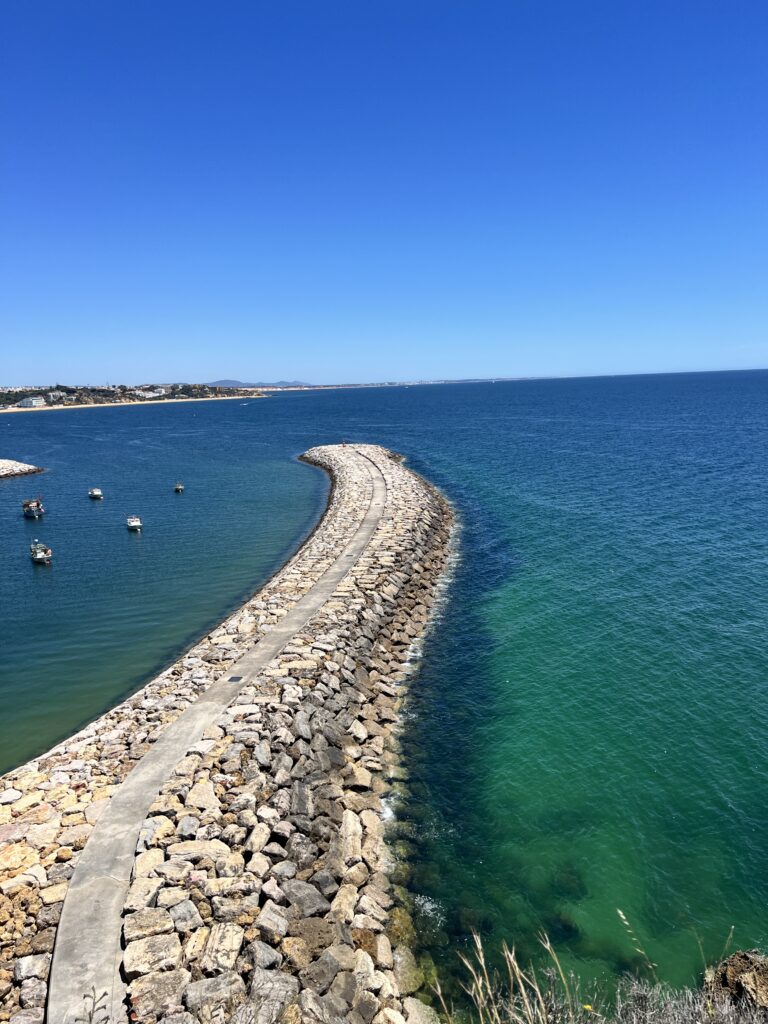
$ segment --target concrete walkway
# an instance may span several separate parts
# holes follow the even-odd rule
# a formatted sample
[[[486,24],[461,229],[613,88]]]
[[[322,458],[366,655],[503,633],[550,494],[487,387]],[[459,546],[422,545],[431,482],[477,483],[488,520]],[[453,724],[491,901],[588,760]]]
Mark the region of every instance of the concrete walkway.
[[[122,913],[131,877],[140,830],[158,793],[178,763],[245,686],[252,682],[321,608],[365,550],[378,525],[387,502],[386,485],[381,471],[363,452],[356,453],[373,479],[373,493],[370,505],[354,536],[310,591],[302,597],[279,623],[237,662],[171,725],[125,779],[96,825],[78,861],[65,898],[54,949],[49,986],[47,1024],[73,1024],[86,1018],[84,999],[94,994],[102,1011],[95,1014],[94,1021],[109,1017],[110,1024],[127,1022],[126,987],[120,975]]]

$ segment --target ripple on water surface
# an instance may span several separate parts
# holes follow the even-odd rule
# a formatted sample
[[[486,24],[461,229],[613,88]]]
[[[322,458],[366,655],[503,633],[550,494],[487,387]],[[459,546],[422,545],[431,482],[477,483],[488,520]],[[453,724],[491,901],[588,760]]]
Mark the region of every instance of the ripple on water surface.
[[[615,911],[621,907],[663,978],[682,984],[700,969],[699,939],[708,957],[718,956],[732,924],[740,947],[768,943],[768,895],[766,785],[768,554],[766,536],[768,374],[761,372],[423,387],[285,395],[265,401],[0,417],[5,456],[52,467],[46,476],[0,483],[2,642],[2,755],[8,765],[42,749],[140,684],[233,608],[283,560],[318,517],[327,493],[323,475],[292,460],[309,446],[351,438],[399,449],[453,500],[462,524],[461,549],[451,589],[414,680],[404,739],[411,797],[397,810],[411,866],[416,915],[427,950],[453,968],[456,948],[477,927],[493,949],[504,938],[529,956],[546,928],[570,966],[587,979],[636,967],[641,962]],[[41,490],[52,510],[39,527],[20,520],[18,501]],[[34,571],[25,548],[34,534],[55,546],[53,569]],[[141,538],[128,536],[123,517],[136,510],[148,524]],[[88,486],[104,488],[104,503],[87,502]],[[171,493],[177,476],[188,484],[183,497]]]

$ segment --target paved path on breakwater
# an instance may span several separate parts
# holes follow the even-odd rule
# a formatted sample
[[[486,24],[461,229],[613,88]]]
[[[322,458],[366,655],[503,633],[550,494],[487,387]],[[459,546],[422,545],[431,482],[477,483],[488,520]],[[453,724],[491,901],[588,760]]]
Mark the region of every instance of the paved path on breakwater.
[[[357,453],[372,476],[373,494],[367,511],[352,539],[310,591],[304,595],[273,630],[231,667],[226,676],[212,685],[166,731],[130,773],[99,820],[79,860],[64,901],[51,968],[47,1017],[49,1024],[72,1024],[83,1017],[84,999],[92,993],[108,993],[104,1010],[113,1024],[126,1020],[125,986],[120,975],[122,911],[129,885],[139,834],[150,807],[177,763],[245,686],[259,674],[332,595],[373,537],[387,502],[386,484],[379,468],[363,453]]]

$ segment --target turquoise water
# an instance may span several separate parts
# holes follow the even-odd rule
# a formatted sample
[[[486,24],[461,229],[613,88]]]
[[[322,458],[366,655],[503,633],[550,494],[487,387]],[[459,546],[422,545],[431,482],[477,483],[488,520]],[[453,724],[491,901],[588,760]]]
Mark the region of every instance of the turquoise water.
[[[409,706],[404,741],[412,797],[400,813],[411,834],[412,888],[425,947],[448,966],[474,927],[493,949],[504,939],[533,956],[542,928],[552,936],[567,963],[586,979],[617,975],[640,961],[615,911],[622,908],[663,979],[686,983],[701,969],[701,955],[718,956],[733,924],[735,946],[768,944],[767,706],[768,551],[765,486],[768,475],[768,372],[398,388],[285,395],[243,406],[235,402],[0,416],[2,453],[52,467],[46,476],[0,485],[2,641],[2,751],[7,765],[23,759],[138,685],[223,615],[274,568],[316,520],[327,494],[323,475],[292,460],[305,447],[347,437],[396,447],[453,499],[462,525],[459,561],[443,614],[428,643]],[[17,501],[40,490],[52,511],[37,528],[17,517]],[[51,570],[32,568],[25,547],[34,532],[57,549]],[[140,539],[126,534],[121,515],[136,509],[148,524]],[[84,496],[89,486],[102,485],[108,499],[98,507]],[[180,499],[170,489],[177,475],[189,485]]]

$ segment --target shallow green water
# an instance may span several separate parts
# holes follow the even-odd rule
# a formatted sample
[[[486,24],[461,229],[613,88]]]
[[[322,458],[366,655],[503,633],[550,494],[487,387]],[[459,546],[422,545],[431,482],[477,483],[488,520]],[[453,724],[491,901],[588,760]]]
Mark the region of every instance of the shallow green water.
[[[486,439],[478,456],[463,463],[465,500],[462,556],[448,608],[414,692],[407,748],[415,797],[410,811],[417,822],[413,882],[428,948],[450,965],[469,928],[478,927],[492,949],[503,939],[535,957],[539,931],[548,932],[567,963],[586,980],[644,966],[616,912],[623,910],[661,978],[678,984],[692,980],[706,958],[718,956],[733,924],[737,946],[768,942],[766,695],[768,668],[765,647],[768,588],[766,524],[766,378],[765,374],[520,384],[512,402],[485,406],[474,429]]]

